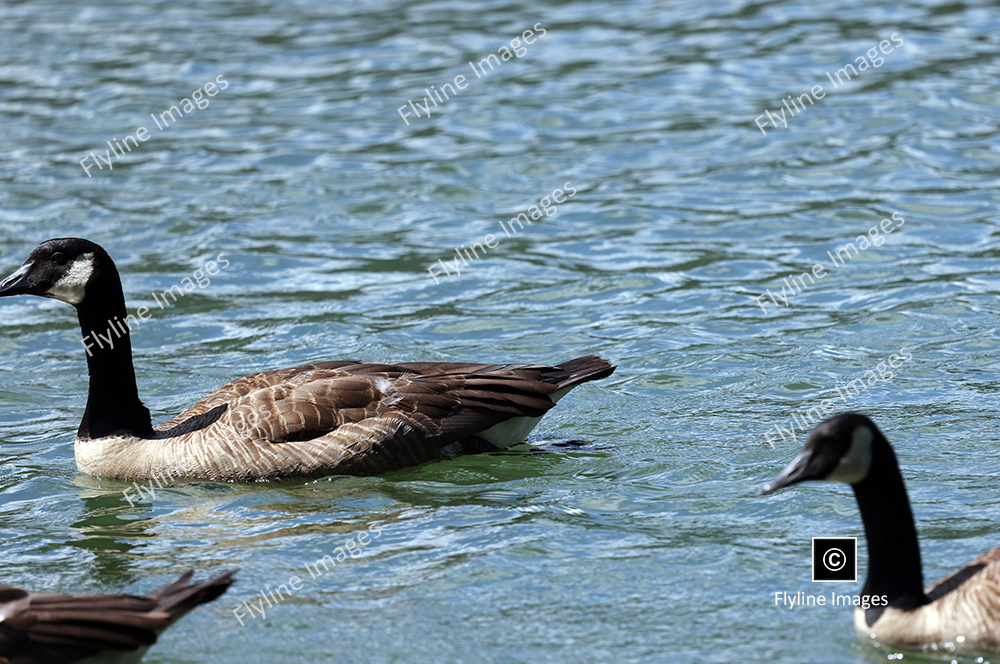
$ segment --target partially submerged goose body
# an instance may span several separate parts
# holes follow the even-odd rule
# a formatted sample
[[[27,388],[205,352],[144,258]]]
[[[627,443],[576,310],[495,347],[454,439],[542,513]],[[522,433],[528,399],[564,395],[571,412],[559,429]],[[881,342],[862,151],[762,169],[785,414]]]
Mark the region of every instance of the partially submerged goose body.
[[[994,548],[929,589],[924,591],[918,538],[904,483],[891,445],[871,420],[861,414],[847,413],[821,422],[810,433],[802,451],[785,469],[764,488],[765,494],[802,481],[817,480],[846,482],[852,486],[863,519],[869,554],[869,571],[862,593],[863,605],[855,609],[855,625],[859,633],[885,643],[916,648],[934,646],[1000,651],[1000,547]]]
[[[198,605],[213,601],[224,593],[233,581],[232,571],[196,584],[188,585],[193,575],[192,569],[171,583],[143,597],[124,595],[87,595],[73,596],[50,593],[30,593],[18,588],[0,584],[0,664],[102,664],[106,663],[129,664],[139,662],[160,633],[176,620]]]
[[[616,367],[595,356],[581,357],[556,366],[441,363],[364,364],[350,361],[325,362],[251,375],[226,384],[166,424],[152,427],[148,409],[140,401],[134,373],[122,286],[114,263],[102,247],[84,239],[68,238],[43,241],[16,272],[0,283],[0,296],[30,294],[59,299],[76,307],[83,335],[116,328],[122,334],[109,345],[86,348],[90,380],[88,402],[74,447],[78,468],[84,473],[128,480],[167,476],[241,481],[340,474],[369,475],[461,454],[506,447],[523,441],[539,420],[564,394],[577,385],[611,375]]]

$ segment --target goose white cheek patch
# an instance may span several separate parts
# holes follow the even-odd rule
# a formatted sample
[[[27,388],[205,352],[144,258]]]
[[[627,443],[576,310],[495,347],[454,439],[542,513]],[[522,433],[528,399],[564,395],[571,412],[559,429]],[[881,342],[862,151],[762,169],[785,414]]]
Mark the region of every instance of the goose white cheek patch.
[[[860,482],[867,476],[872,461],[871,444],[874,436],[868,426],[859,426],[853,433],[851,445],[847,453],[841,459],[838,466],[824,480],[829,481],[838,481],[853,484]]]
[[[47,291],[45,295],[65,302],[75,306],[84,300],[86,285],[93,273],[93,253],[87,253],[79,256],[71,265],[66,274]]]

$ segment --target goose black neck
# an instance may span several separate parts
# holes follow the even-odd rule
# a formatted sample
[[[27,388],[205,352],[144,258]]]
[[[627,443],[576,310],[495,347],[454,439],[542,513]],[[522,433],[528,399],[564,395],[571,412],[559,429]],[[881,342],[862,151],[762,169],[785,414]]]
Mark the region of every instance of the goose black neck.
[[[87,351],[87,361],[90,380],[87,407],[78,432],[78,437],[93,439],[115,434],[149,437],[152,433],[150,414],[139,398],[132,357],[129,329],[126,323],[126,307],[120,279],[115,268],[106,266],[99,274],[95,273],[96,281],[87,284],[87,297],[77,307],[84,345]]]
[[[853,486],[856,498],[864,525],[869,552],[869,565],[868,576],[863,593],[877,596],[886,595],[890,605],[901,609],[914,608],[928,602],[924,591],[918,537],[904,482],[894,453],[888,442],[877,433],[872,443],[872,462],[867,478]]]

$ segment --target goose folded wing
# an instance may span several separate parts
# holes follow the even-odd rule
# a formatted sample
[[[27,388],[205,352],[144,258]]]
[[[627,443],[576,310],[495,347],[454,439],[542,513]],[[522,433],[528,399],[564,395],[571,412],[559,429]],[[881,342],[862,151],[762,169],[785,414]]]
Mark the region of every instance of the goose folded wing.
[[[157,633],[170,623],[169,613],[155,611],[155,602],[149,599],[125,595],[70,596],[55,594],[32,594],[14,602],[4,602],[0,611],[4,618],[0,630],[0,656],[16,662],[47,664],[68,663],[104,650],[128,651],[155,643]]]
[[[175,619],[195,606],[214,600],[226,591],[233,581],[233,571],[187,587],[193,575],[193,570],[145,597],[126,595],[82,595],[72,596],[50,593],[29,594],[22,590],[8,586],[0,586],[0,664],[7,658],[18,664],[68,664],[106,650],[129,651],[155,643],[158,634]]]
[[[227,413],[226,422],[235,429],[274,443],[309,440],[328,434],[348,424],[391,417],[393,422],[405,422],[434,449],[476,434],[512,417],[539,417],[554,405],[548,395],[553,391],[552,385],[514,375],[451,375],[429,376],[415,375],[396,377],[384,374],[327,376],[301,384],[287,383],[258,390],[237,400]]]
[[[355,361],[336,361],[263,372],[235,379],[220,387],[171,420],[156,426],[156,430],[169,430],[193,417],[205,414],[215,408],[229,404],[256,391],[279,385],[297,382],[301,383],[324,378],[350,375],[338,369],[342,366],[359,366]]]
[[[301,386],[355,376],[376,380],[421,379],[481,379],[488,376],[498,388],[503,380],[514,381],[522,389],[537,394],[551,394],[557,387],[544,381],[547,372],[558,372],[556,368],[530,365],[507,365],[464,363],[432,363],[368,364],[351,361],[331,361],[259,373],[233,380],[219,388],[171,420],[154,428],[159,431],[165,431],[214,409],[230,405],[242,398],[278,386]]]
[[[349,474],[375,474],[440,458],[442,448],[454,442],[472,438],[502,421],[516,417],[539,417],[554,405],[548,395],[556,388],[528,376],[480,374],[467,375],[371,374],[359,375],[339,373],[335,376],[326,375],[307,382],[287,383],[258,390],[236,400],[219,423],[237,432],[247,440],[260,440],[276,446],[263,454],[270,456],[283,448],[287,454],[301,455],[299,471],[324,467],[334,462]]]

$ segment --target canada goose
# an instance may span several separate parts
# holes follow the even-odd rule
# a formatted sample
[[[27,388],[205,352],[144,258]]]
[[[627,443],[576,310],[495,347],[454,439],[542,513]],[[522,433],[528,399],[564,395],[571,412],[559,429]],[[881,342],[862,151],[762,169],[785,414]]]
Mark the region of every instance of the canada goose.
[[[234,481],[341,474],[369,475],[461,454],[506,447],[522,441],[557,400],[578,384],[610,376],[616,368],[596,356],[581,357],[556,366],[441,363],[362,364],[351,361],[326,362],[254,374],[227,383],[170,421],[152,428],[150,414],[138,397],[122,286],[117,269],[104,248],[79,237],[47,240],[36,247],[21,267],[0,283],[0,296],[31,294],[58,299],[75,306],[84,338],[108,334],[101,348],[85,346],[90,379],[88,402],[74,445],[78,469],[87,474],[130,480],[168,475]]]
[[[1000,650],[1000,547],[994,548],[924,592],[918,538],[903,479],[892,446],[871,420],[864,415],[849,413],[833,417],[818,424],[810,433],[802,450],[780,474],[764,487],[764,495],[805,480],[841,481],[852,485],[864,525],[869,554],[869,571],[862,593],[862,605],[855,608],[854,621],[858,632],[889,644],[912,647],[951,644],[955,646]]]
[[[124,595],[82,595],[74,596],[50,593],[30,594],[22,589],[0,584],[0,664],[66,664],[85,661],[89,664],[131,664],[140,661],[148,648],[167,627],[196,606],[210,602],[222,595],[233,581],[233,571],[193,585],[186,585],[194,575],[192,569],[174,581],[144,597]]]

